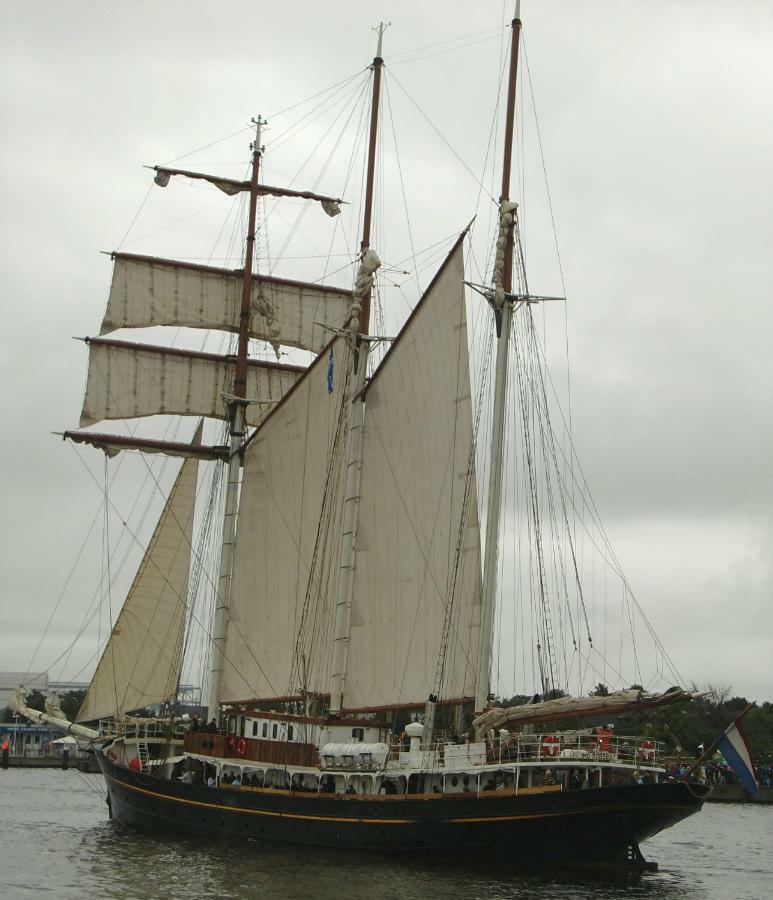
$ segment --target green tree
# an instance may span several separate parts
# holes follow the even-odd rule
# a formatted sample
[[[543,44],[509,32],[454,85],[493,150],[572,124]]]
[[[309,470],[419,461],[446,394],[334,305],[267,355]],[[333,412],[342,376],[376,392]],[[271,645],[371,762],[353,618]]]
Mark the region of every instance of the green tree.
[[[86,693],[85,689],[73,690],[62,693],[59,698],[60,702],[60,707],[70,721],[74,719],[82,703]]]
[[[45,703],[46,697],[39,689],[34,689],[29,692],[26,701],[26,705],[28,708],[37,710],[41,712],[45,711]]]

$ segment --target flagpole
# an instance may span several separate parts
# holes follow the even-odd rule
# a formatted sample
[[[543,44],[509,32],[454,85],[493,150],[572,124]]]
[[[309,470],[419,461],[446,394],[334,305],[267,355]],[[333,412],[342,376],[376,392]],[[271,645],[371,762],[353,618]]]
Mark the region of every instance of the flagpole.
[[[685,781],[712,753],[722,738],[726,733],[728,729],[725,729],[712,743],[703,753],[694,764],[687,769],[684,774],[677,780]],[[747,714],[756,704],[750,703],[743,711],[731,724],[738,725]]]

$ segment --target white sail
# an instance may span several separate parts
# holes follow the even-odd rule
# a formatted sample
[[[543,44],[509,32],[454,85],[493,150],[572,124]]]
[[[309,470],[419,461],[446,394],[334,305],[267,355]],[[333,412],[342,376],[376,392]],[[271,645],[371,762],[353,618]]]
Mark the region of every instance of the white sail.
[[[232,391],[235,363],[234,359],[215,355],[101,339],[91,339],[89,345],[89,369],[80,425],[84,427],[105,419],[125,419],[159,414],[192,415],[227,419],[228,410],[224,395]],[[303,367],[250,360],[247,371],[247,398],[252,401],[247,408],[248,425],[256,425],[271,411],[273,404],[282,398],[303,371]]]
[[[472,420],[463,275],[462,243],[460,239],[377,371],[368,389],[348,662],[344,693],[345,706],[349,709],[425,701],[434,690],[447,604],[454,603],[441,692],[446,699],[468,696],[474,689],[478,647],[481,591],[480,546],[472,446]],[[459,540],[460,553],[454,588],[455,559]]]
[[[191,550],[191,545],[198,466],[198,459],[189,459],[183,463],[131,588],[117,620],[76,718],[77,722],[87,722],[118,715],[175,697],[181,664]]]
[[[348,397],[352,365],[350,349],[344,339],[336,338],[257,431],[246,449],[231,597],[220,685],[221,699],[282,696],[299,687],[292,676],[298,642],[307,668],[300,676],[308,690],[327,691],[327,685],[340,537],[340,519],[344,479],[343,466],[350,405]]]
[[[169,325],[238,332],[243,280],[243,272],[130,254],[115,254],[113,278],[105,314],[100,333],[105,334],[117,329]],[[341,327],[345,324],[351,304],[351,292],[329,286],[269,277],[253,277],[250,337],[319,352],[330,339],[330,330],[324,326]]]

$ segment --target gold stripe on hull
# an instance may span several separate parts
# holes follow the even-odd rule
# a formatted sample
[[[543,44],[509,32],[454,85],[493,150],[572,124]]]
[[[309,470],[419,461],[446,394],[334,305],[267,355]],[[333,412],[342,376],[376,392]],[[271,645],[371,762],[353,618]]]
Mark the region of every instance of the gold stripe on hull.
[[[107,776],[109,780],[115,784],[132,791],[156,798],[203,808],[208,808],[222,812],[226,811],[279,818],[284,818],[311,821],[324,821],[357,824],[397,825],[412,824],[417,820],[406,818],[388,818],[342,817],[315,815],[308,815],[268,810],[261,810],[227,806],[182,798],[140,788],[117,779],[111,776]]]

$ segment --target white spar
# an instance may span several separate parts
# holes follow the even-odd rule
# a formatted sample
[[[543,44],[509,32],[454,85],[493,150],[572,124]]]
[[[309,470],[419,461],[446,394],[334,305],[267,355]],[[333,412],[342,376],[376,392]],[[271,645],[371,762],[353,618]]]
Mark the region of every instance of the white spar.
[[[26,700],[28,692],[22,684],[14,692],[9,703],[9,707],[12,711],[40,724],[49,725],[68,734],[72,734],[90,741],[99,738],[99,733],[94,730],[72,722],[60,716],[42,712],[26,706]],[[57,702],[57,711],[62,712],[58,708]]]

